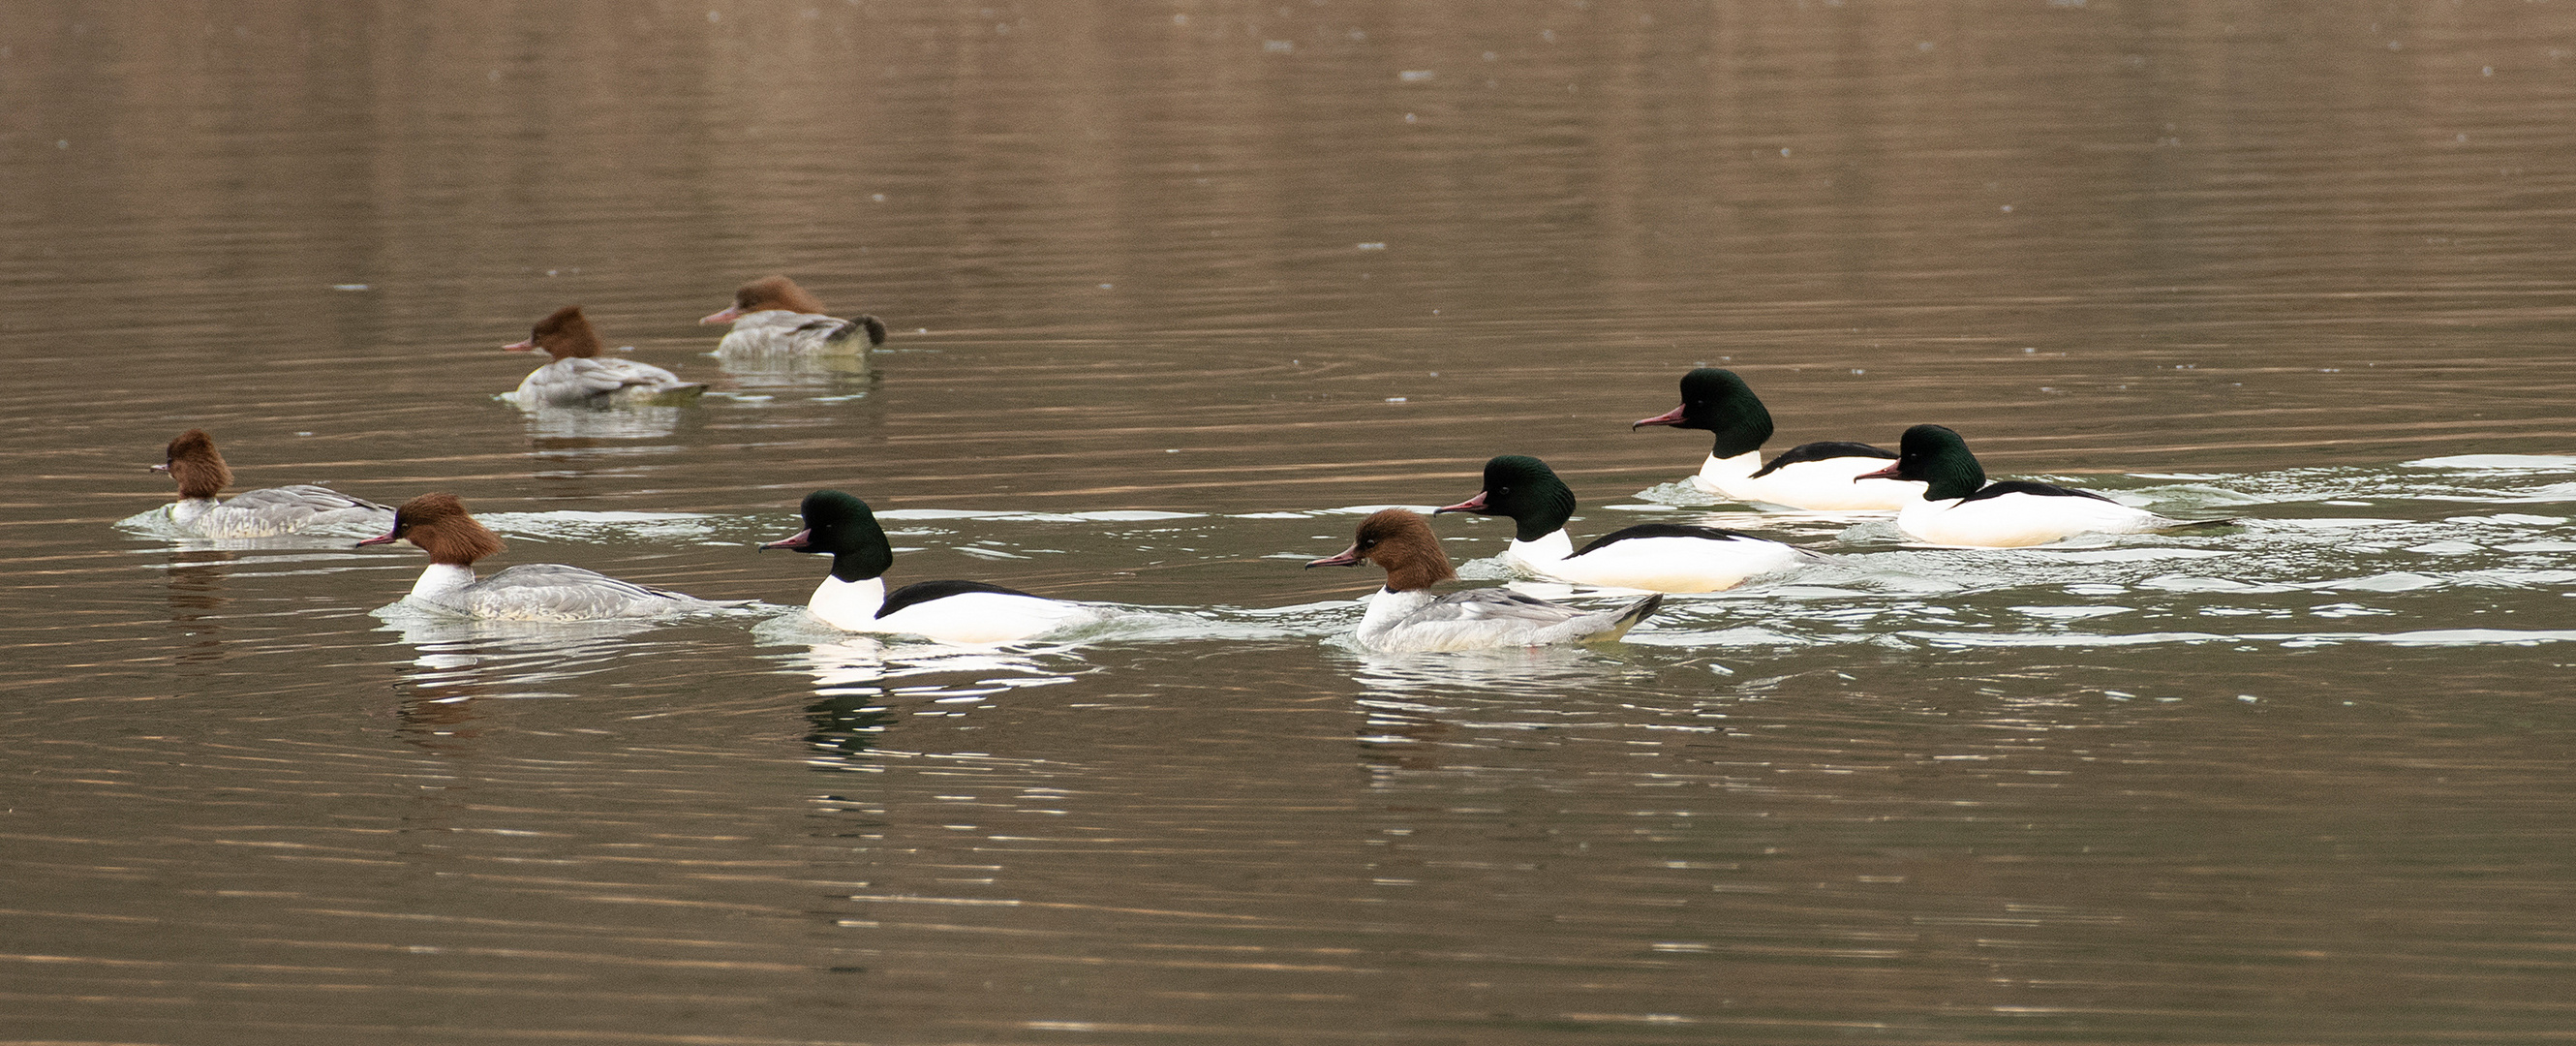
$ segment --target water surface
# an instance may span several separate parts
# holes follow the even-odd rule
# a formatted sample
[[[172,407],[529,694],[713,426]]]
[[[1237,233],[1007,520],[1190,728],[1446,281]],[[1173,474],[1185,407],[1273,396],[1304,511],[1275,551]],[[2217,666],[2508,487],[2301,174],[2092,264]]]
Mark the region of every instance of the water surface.
[[[2558,1041],[2571,1014],[2569,640],[2576,640],[2576,379],[2565,202],[2576,189],[2576,19],[2550,5],[1759,4],[1346,5],[804,3],[9,8],[0,30],[0,351],[15,369],[0,445],[16,465],[0,497],[0,1018],[5,1042],[2221,1042]],[[1748,528],[1831,557],[1780,583],[1673,601],[1628,643],[1587,650],[1385,658],[1344,639],[1371,575],[1297,568],[1341,548],[1366,509],[1461,501],[1495,453],[1545,457],[1582,497],[1578,537],[1650,520]],[[1627,424],[1672,407],[1679,374],[1701,364],[1743,372],[1781,421],[1774,447],[1951,424],[1997,475],[2062,481],[2230,527],[2003,552],[1911,548],[1882,520],[1754,511],[1690,492],[1705,437]],[[209,543],[153,530],[162,443],[188,426],[214,432],[245,488],[312,481],[385,502],[452,490],[511,542],[494,564],[561,561],[748,607],[655,627],[465,624],[391,611],[423,557],[341,537]],[[826,485],[857,492],[888,517],[900,581],[965,576],[1136,611],[1066,641],[975,651],[837,635],[794,616],[823,564],[750,547],[792,533],[796,500]],[[617,346],[714,387],[692,408],[527,415],[496,401],[532,364],[497,348],[572,302]],[[895,331],[862,365],[728,366],[696,320],[769,271]],[[1438,528],[1474,583],[1495,583],[1507,523],[1444,515]]]

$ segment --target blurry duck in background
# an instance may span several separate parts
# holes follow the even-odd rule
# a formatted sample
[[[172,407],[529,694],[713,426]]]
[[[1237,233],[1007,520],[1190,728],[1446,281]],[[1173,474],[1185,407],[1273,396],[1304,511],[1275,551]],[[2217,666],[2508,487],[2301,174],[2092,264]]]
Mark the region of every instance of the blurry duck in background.
[[[674,405],[694,400],[708,388],[705,384],[684,382],[666,369],[626,359],[601,356],[605,346],[577,305],[560,308],[535,324],[529,339],[503,346],[504,351],[546,351],[554,360],[529,374],[516,390],[498,397],[526,409],[569,406]]]
[[[1680,381],[1682,404],[1669,412],[1632,423],[1632,429],[1653,425],[1707,431],[1715,435],[1712,451],[1692,481],[1698,489],[1740,501],[1819,511],[1895,511],[1922,495],[1920,483],[1891,479],[1854,480],[1883,469],[1898,455],[1865,443],[1832,441],[1801,444],[1764,463],[1759,449],[1775,432],[1768,410],[1736,373],[1720,368],[1698,368],[1687,373]]]
[[[206,431],[192,428],[170,441],[165,450],[166,461],[151,470],[168,473],[178,485],[179,499],[167,508],[170,523],[181,530],[209,538],[241,538],[275,536],[335,527],[379,527],[391,520],[394,509],[312,484],[250,490],[218,504],[217,494],[234,480],[231,471]]]
[[[736,291],[733,305],[700,319],[701,324],[729,323],[733,326],[719,344],[718,354],[860,354],[887,341],[887,327],[876,316],[865,314],[852,321],[827,315],[824,305],[786,276],[774,275],[747,282]]]

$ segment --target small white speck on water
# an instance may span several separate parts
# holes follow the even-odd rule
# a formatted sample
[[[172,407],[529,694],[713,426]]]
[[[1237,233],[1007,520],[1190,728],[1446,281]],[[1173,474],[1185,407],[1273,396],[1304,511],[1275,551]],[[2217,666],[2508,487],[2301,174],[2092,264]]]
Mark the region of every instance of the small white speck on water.
[[[1395,403],[1404,403],[1409,401],[1409,397],[1388,397],[1384,402]]]

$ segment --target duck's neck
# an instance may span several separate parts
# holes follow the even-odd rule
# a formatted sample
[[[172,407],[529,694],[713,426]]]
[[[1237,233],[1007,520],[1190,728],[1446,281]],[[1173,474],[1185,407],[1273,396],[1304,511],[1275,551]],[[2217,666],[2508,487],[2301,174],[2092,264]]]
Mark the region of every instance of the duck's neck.
[[[1427,589],[1405,590],[1382,589],[1369,596],[1366,609],[1358,628],[1358,639],[1364,645],[1375,645],[1375,639],[1383,635],[1437,597]]]
[[[1507,562],[1515,562],[1537,572],[1545,572],[1545,567],[1565,561],[1572,553],[1571,539],[1566,531],[1561,528],[1532,540],[1515,539],[1507,548],[1505,558]]]
[[[407,598],[433,604],[445,605],[453,602],[456,595],[475,583],[476,577],[470,565],[433,563],[421,574]]]
[[[1927,487],[1923,498],[1928,501],[1954,500],[1964,498],[1986,486],[1986,475],[1974,457],[1964,453],[1936,457],[1926,470]]]
[[[182,498],[174,502],[169,509],[170,517],[174,525],[185,528],[191,526],[219,506],[215,497],[203,497],[201,498]]]
[[[1553,533],[1561,533],[1577,505],[1572,491],[1560,483],[1552,483],[1537,489],[1520,494],[1514,508],[1515,540],[1522,542],[1539,541]]]
[[[1747,455],[1757,455],[1763,444],[1773,435],[1774,425],[1767,412],[1757,403],[1746,409],[1740,405],[1727,422],[1709,430],[1714,434],[1711,458],[1726,459]]]
[[[884,600],[886,590],[881,577],[870,577],[855,581],[846,581],[828,574],[809,600],[808,611],[832,626],[854,631],[872,631],[876,629],[876,615]]]
[[[1699,475],[1713,484],[1738,482],[1751,478],[1763,466],[1759,452],[1757,448],[1731,456],[1721,456],[1713,452],[1705,461]]]

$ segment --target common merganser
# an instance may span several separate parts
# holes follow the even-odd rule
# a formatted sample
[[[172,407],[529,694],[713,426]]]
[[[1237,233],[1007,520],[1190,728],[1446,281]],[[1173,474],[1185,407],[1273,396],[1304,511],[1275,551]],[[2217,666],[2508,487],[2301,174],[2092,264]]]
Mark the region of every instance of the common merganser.
[[[706,384],[684,382],[666,369],[626,359],[600,356],[605,346],[578,306],[565,306],[537,322],[529,339],[503,346],[504,351],[544,350],[554,361],[530,373],[516,390],[499,397],[524,408],[555,406],[668,405],[690,401],[706,390]]]
[[[2133,533],[2212,523],[2170,519],[2093,493],[2029,480],[1987,483],[1984,471],[1957,432],[1941,425],[1925,424],[1909,428],[1902,436],[1897,461],[1872,477],[1927,481],[1926,493],[1900,510],[1895,524],[1906,536],[1928,544],[1957,547],[2022,547],[2046,544],[2084,533]]]
[[[1387,571],[1386,587],[1370,596],[1355,637],[1364,648],[1388,652],[1440,652],[1614,641],[1659,608],[1663,595],[1653,594],[1613,610],[1588,611],[1489,586],[1435,596],[1429,586],[1457,577],[1424,516],[1402,509],[1385,509],[1362,520],[1352,547],[1337,555],[1307,562],[1306,566],[1354,566],[1373,561]]]
[[[719,344],[718,353],[771,353],[824,354],[860,353],[887,340],[887,328],[877,317],[865,314],[852,321],[828,316],[822,303],[785,276],[775,275],[751,281],[736,290],[734,305],[700,319],[701,324],[732,323],[732,328]]]
[[[953,643],[992,643],[1013,641],[1103,619],[1107,614],[1099,607],[1050,599],[983,582],[950,580],[913,583],[887,593],[882,576],[894,561],[890,542],[870,508],[857,497],[837,490],[819,490],[804,497],[799,510],[806,528],[795,535],[757,547],[832,555],[832,569],[809,599],[808,611],[826,623],[849,632],[910,634]]]
[[[1531,574],[1572,583],[1674,592],[1710,592],[1732,588],[1753,578],[1785,572],[1802,565],[1814,555],[1792,546],[1725,529],[1681,524],[1645,524],[1619,529],[1575,551],[1564,527],[1576,507],[1575,495],[1545,463],[1530,456],[1506,455],[1493,458],[1484,466],[1484,489],[1465,502],[1440,508],[1434,514],[1453,512],[1508,516],[1516,522],[1516,536],[1502,556],[1507,564]]]
[[[472,563],[502,550],[502,540],[471,517],[457,496],[433,492],[413,498],[399,508],[389,533],[357,542],[361,547],[407,540],[429,554],[431,562],[405,600],[439,610],[479,618],[543,621],[569,621],[652,617],[711,610],[732,604],[632,584],[581,568],[555,564],[517,565],[478,581]]]
[[[379,526],[390,520],[393,508],[310,484],[250,490],[218,504],[217,494],[232,482],[233,474],[206,432],[191,428],[168,443],[165,464],[151,466],[152,471],[167,472],[177,483],[180,498],[167,509],[170,521],[177,528],[210,538],[252,538],[296,533],[334,526]]]
[[[1631,429],[1653,425],[1713,432],[1712,452],[1692,480],[1698,489],[1744,502],[1755,502],[1816,511],[1895,511],[1922,496],[1920,483],[1879,478],[1856,483],[1855,477],[1883,469],[1897,454],[1866,443],[1833,441],[1801,444],[1764,463],[1759,450],[1775,431],[1767,409],[1737,374],[1721,368],[1698,368],[1689,372],[1679,381],[1683,404],[1666,413],[1634,422]]]

